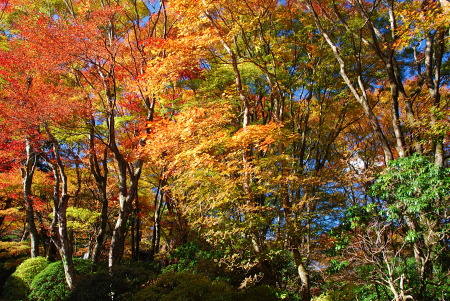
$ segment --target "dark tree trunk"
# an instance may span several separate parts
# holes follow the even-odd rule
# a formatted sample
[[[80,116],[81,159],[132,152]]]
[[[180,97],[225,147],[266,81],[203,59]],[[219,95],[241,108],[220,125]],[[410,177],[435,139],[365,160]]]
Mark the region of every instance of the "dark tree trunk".
[[[23,192],[24,202],[26,213],[26,219],[30,236],[31,246],[31,252],[30,256],[33,257],[39,256],[39,237],[37,229],[35,223],[35,217],[33,205],[32,194],[31,190],[32,186],[33,177],[36,165],[36,156],[32,152],[30,142],[28,138],[26,141],[26,152],[27,158],[25,164],[21,169],[22,182],[23,186]]]
[[[94,139],[95,139],[94,130],[95,121],[92,116],[90,127],[90,155],[89,160],[91,173],[94,177],[97,188],[98,198],[101,205],[100,225],[91,257],[92,262],[96,264],[99,262],[101,254],[103,250],[108,219],[108,207],[107,186],[108,168],[107,164],[108,154],[108,150],[106,147],[103,151],[103,157],[99,160],[95,146]]]
[[[154,225],[153,229],[151,246],[150,255],[150,260],[153,260],[155,255],[159,252],[160,246],[161,221],[161,211],[163,202],[164,194],[162,191],[163,186],[165,185],[165,181],[162,179],[162,175],[164,172],[164,168],[163,168],[160,175],[158,183],[158,187],[155,195],[154,204],[155,209],[154,214]]]
[[[133,209],[132,233],[132,257],[134,261],[138,261],[140,258],[140,242],[141,238],[140,227],[140,209],[139,198],[140,197],[136,196],[135,205]]]

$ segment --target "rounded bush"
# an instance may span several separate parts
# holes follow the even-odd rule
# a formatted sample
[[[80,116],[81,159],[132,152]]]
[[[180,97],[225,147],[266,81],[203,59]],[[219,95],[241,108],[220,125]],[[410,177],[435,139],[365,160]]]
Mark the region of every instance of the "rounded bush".
[[[258,301],[262,300],[267,301],[275,301],[279,300],[275,291],[275,289],[270,286],[266,285],[256,285],[258,286],[253,286],[244,290],[239,292],[235,298],[234,300],[239,301]]]
[[[19,241],[21,242],[12,241],[17,237],[6,235],[0,240],[0,296],[2,295],[2,291],[5,284],[7,280],[15,270],[23,261],[27,259],[30,253],[30,249],[29,242],[25,241]]]
[[[15,301],[28,300],[28,296],[30,292],[30,286],[33,280],[48,264],[47,258],[41,257],[36,257],[27,259],[20,264],[16,269],[14,273],[9,277],[3,289],[2,300],[9,301]]]
[[[140,266],[118,266],[113,268],[111,276],[107,270],[103,270],[93,274],[87,275],[79,280],[72,293],[72,300],[77,300],[82,301],[89,300],[104,301],[114,299],[114,300],[131,299],[126,297],[129,296],[136,290],[151,279],[156,278],[156,274],[150,269]]]
[[[60,301],[69,300],[70,296],[70,291],[67,285],[62,262],[58,261],[50,264],[34,278],[30,286],[31,290],[29,297],[30,300]],[[89,274],[92,266],[91,261],[77,258],[74,258],[73,261],[76,275]]]
[[[204,276],[190,273],[181,273],[169,272],[162,275],[150,286],[140,291],[134,296],[134,300],[143,301],[147,300],[164,301],[230,301],[234,300],[232,291],[230,286],[224,282],[211,281],[210,279]]]

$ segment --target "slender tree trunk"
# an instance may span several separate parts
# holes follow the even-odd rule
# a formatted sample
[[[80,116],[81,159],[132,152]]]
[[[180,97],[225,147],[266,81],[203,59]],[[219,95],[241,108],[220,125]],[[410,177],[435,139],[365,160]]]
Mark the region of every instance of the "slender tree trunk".
[[[392,42],[387,42],[385,38],[372,21],[368,12],[360,0],[358,2],[359,8],[371,32],[373,40],[371,44],[375,52],[384,64],[388,77],[391,89],[392,117],[392,123],[396,140],[396,147],[400,158],[408,155],[405,151],[407,150],[404,133],[401,127],[399,104],[399,96],[403,97],[405,104],[405,108],[406,118],[408,122],[406,127],[410,130],[411,139],[413,143],[414,151],[420,154],[422,153],[422,148],[419,136],[417,132],[416,123],[416,119],[411,100],[405,91],[401,78],[398,65],[395,59],[395,50],[391,46],[385,47],[384,45],[394,44],[398,39],[397,25],[395,13],[395,1],[390,0],[389,3],[389,17],[391,29],[391,38]],[[383,44],[382,46],[379,41]]]
[[[53,216],[50,228],[50,232],[48,237],[49,241],[49,246],[47,255],[47,259],[51,262],[56,261],[58,256],[58,248],[55,243],[56,242],[58,241],[57,232],[57,219],[58,217],[56,211],[56,207],[54,204],[53,209]]]
[[[102,79],[108,105],[108,115],[107,119],[108,135],[108,147],[113,155],[118,168],[119,204],[119,215],[116,221],[111,240],[108,261],[108,266],[110,269],[122,259],[124,251],[125,236],[127,228],[127,224],[132,208],[132,204],[137,194],[138,185],[143,165],[143,160],[138,160],[133,163],[128,163],[123,153],[119,148],[117,144],[115,121],[115,114],[117,113],[116,102],[117,91],[114,64],[112,64],[107,72],[101,68],[98,69],[99,74]],[[109,31],[111,38],[115,36],[113,23]],[[113,56],[112,61],[116,59]],[[149,113],[149,116],[153,114]]]
[[[137,194],[138,183],[142,168],[143,162],[139,161],[135,170],[130,175],[130,187],[128,192],[127,185],[127,163],[116,148],[113,152],[115,155],[119,168],[119,215],[116,222],[111,240],[110,250],[109,254],[108,265],[111,268],[119,262],[123,256],[126,230],[127,230],[127,223],[132,207],[132,203]]]
[[[444,29],[439,29],[434,33],[430,32],[427,36],[426,40],[425,55],[425,82],[427,86],[433,103],[433,107],[437,110],[439,109],[441,98],[440,90],[441,80],[441,70],[442,62],[445,51],[445,45],[444,41],[445,33]],[[444,149],[443,145],[444,137],[442,133],[437,133],[433,142],[434,143],[435,159],[435,165],[442,167],[444,164]],[[431,112],[431,125],[435,126],[438,120],[435,113]]]
[[[156,193],[154,203],[155,207],[154,216],[154,224],[152,236],[150,255],[150,260],[153,260],[155,255],[159,252],[160,243],[161,223],[161,212],[163,201],[164,194],[161,189],[165,184],[163,179],[161,179],[163,172],[164,174],[164,168],[161,172],[157,190]]]
[[[107,223],[108,219],[108,209],[107,186],[108,168],[107,164],[108,154],[108,150],[106,147],[103,151],[103,157],[99,160],[95,146],[94,139],[95,139],[94,130],[95,121],[92,116],[90,131],[90,155],[89,159],[90,165],[90,170],[95,180],[97,187],[99,200],[101,205],[101,210],[99,230],[91,257],[92,262],[95,264],[99,263],[100,256],[102,252],[105,239]]]
[[[111,108],[109,119],[109,148],[113,154],[118,166],[119,174],[119,215],[116,221],[111,240],[111,245],[109,251],[108,266],[110,268],[117,264],[122,258],[124,250],[125,238],[128,220],[134,199],[137,195],[138,184],[142,169],[143,161],[139,160],[134,167],[126,161],[118,147],[117,147],[115,134],[115,121],[113,108]],[[130,179],[130,183],[128,187],[128,174]]]
[[[26,219],[30,236],[31,246],[31,252],[30,256],[33,257],[39,256],[39,237],[37,229],[35,223],[35,219],[32,196],[32,185],[33,177],[36,165],[36,156],[32,154],[31,146],[28,138],[26,141],[26,154],[27,156],[25,164],[21,169],[22,182],[23,188],[23,194],[26,213]]]
[[[112,236],[111,241],[108,264],[110,268],[117,264],[121,259],[123,255],[124,249],[126,226],[131,209],[133,195],[128,194],[127,183],[127,163],[117,148],[116,145],[112,150],[114,154],[119,167],[119,214],[117,219],[115,225]]]
[[[68,193],[68,182],[65,167],[60,156],[60,147],[57,140],[50,131],[47,124],[45,124],[45,130],[53,145],[53,151],[56,163],[54,163],[49,160],[47,161],[52,168],[55,180],[54,189],[54,212],[57,224],[55,229],[57,233],[54,242],[60,254],[63,265],[66,281],[71,290],[73,287],[73,282],[75,274],[72,257],[73,252],[71,242],[68,234],[66,213],[70,196]]]
[[[71,242],[69,238],[67,226],[66,211],[69,197],[66,195],[61,196],[61,204],[57,211],[58,217],[58,236],[60,241],[59,250],[64,269],[65,277],[70,290],[73,288],[73,283],[75,275],[75,272],[72,257],[73,252]]]
[[[391,101],[392,105],[391,109],[392,123],[396,140],[396,147],[399,157],[402,158],[406,157],[406,150],[403,132],[401,126],[398,98],[399,96],[397,84],[391,83]]]
[[[135,204],[135,206],[133,210],[133,215],[134,223],[133,221],[134,229],[134,233],[133,238],[134,236],[133,243],[133,256],[132,256],[134,261],[138,261],[140,258],[140,243],[141,239],[140,224],[140,204],[138,195],[136,195]]]
[[[293,252],[295,264],[297,268],[297,271],[301,281],[301,285],[300,289],[302,298],[302,301],[311,301],[310,284],[309,273],[306,268],[302,256],[297,247],[294,247]]]
[[[212,26],[214,27],[220,38],[221,43],[229,55],[231,67],[232,67],[235,79],[235,87],[240,99],[243,108],[242,117],[242,129],[245,131],[250,124],[251,120],[251,104],[245,91],[238,60],[238,50],[235,51],[223,36],[220,26],[216,22],[213,16],[207,11],[206,14]],[[269,262],[262,257],[264,253],[265,244],[264,243],[265,235],[261,235],[261,231],[254,226],[250,225],[248,226],[252,229],[251,240],[254,253],[258,256],[258,260],[261,267],[264,272],[264,276],[263,280],[274,285],[276,281],[276,277]],[[246,146],[242,152],[242,164],[245,169],[243,176],[243,191],[247,204],[255,207],[262,206],[258,202],[258,197],[254,195],[251,188],[252,180],[252,172],[249,171],[249,168],[252,164],[252,151],[251,146]],[[284,102],[279,102],[284,99],[279,98],[275,106],[275,118],[280,122],[279,118],[283,113],[283,108]],[[270,75],[266,78],[270,81]],[[205,5],[207,5],[204,0]]]
[[[108,218],[108,202],[106,194],[106,186],[105,184],[105,189],[102,188],[100,199],[101,204],[101,208],[100,223],[99,231],[97,235],[95,244],[91,257],[92,262],[95,264],[99,263],[101,253],[102,253],[106,234],[106,230]]]
[[[125,240],[125,234],[127,229],[126,224],[127,223],[130,210],[130,205],[125,199],[120,202],[124,204],[120,207],[119,215],[116,221],[115,226],[111,240],[110,250],[109,257],[108,266],[111,268],[119,263],[123,256]]]
[[[300,278],[301,285],[300,289],[303,301],[311,301],[310,284],[309,273],[306,267],[303,254],[300,251],[300,242],[296,238],[289,234],[287,238],[289,247],[291,248],[298,274]],[[284,216],[288,233],[292,232],[292,219],[291,215],[292,205],[289,199],[288,193],[283,191],[283,202]]]

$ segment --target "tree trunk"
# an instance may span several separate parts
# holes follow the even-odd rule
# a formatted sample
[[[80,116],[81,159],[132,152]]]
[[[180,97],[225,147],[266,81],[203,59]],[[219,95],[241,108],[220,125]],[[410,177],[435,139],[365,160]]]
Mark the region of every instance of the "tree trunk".
[[[118,263],[119,263],[123,256],[126,230],[127,230],[127,223],[132,207],[132,203],[137,194],[138,183],[142,168],[143,162],[139,161],[136,168],[132,174],[130,174],[130,187],[128,193],[127,186],[127,168],[124,168],[128,164],[122,156],[115,156],[118,163],[122,168],[119,167],[119,201],[120,205],[119,214],[112,235],[109,256],[108,263],[109,269]],[[115,149],[116,155],[118,150]]]
[[[108,107],[107,127],[108,131],[108,147],[113,155],[118,168],[119,204],[119,215],[116,221],[111,240],[108,262],[108,266],[110,269],[119,262],[123,256],[126,230],[127,230],[127,224],[132,207],[132,203],[137,195],[138,184],[142,169],[143,164],[143,160],[138,160],[132,163],[128,162],[123,153],[118,147],[117,142],[115,122],[116,106],[116,95],[117,89],[115,79],[116,81],[114,70],[115,66],[113,63],[107,73],[102,67],[98,69],[99,74],[102,79]],[[114,36],[114,28],[111,26],[110,31],[111,36]]]
[[[60,156],[60,147],[57,140],[50,131],[47,124],[45,124],[45,129],[49,138],[53,145],[53,151],[56,163],[54,163],[47,159],[47,160],[53,171],[55,181],[54,188],[54,214],[56,217],[56,237],[54,237],[54,243],[58,250],[62,260],[65,276],[69,289],[73,289],[73,281],[75,274],[72,257],[73,252],[71,242],[68,234],[66,213],[70,196],[68,193],[68,183],[67,176],[65,172],[65,167]]]
[[[164,194],[161,190],[165,184],[163,179],[161,179],[163,172],[164,174],[164,168],[161,173],[156,193],[154,202],[155,206],[154,217],[154,226],[152,236],[151,248],[150,253],[150,260],[153,260],[155,255],[159,252],[160,243],[161,223],[161,212],[163,201]]]
[[[59,251],[63,265],[66,281],[69,287],[69,289],[73,289],[73,284],[75,273],[72,257],[73,252],[67,229],[66,211],[69,197],[66,195],[61,196],[61,204],[57,212],[58,216],[58,235],[60,243],[59,246]]]
[[[119,262],[123,256],[126,230],[127,230],[127,224],[132,207],[132,203],[137,195],[138,184],[142,169],[143,163],[142,159],[132,163],[128,162],[123,153],[119,148],[117,144],[115,117],[117,110],[116,104],[117,90],[115,72],[115,63],[111,63],[108,70],[99,67],[98,70],[99,75],[103,82],[104,91],[106,96],[108,115],[106,120],[108,133],[108,147],[113,155],[118,168],[119,206],[119,215],[116,221],[111,240],[108,261],[108,266],[110,269]],[[114,27],[112,23],[108,30],[111,38],[115,36]],[[115,62],[115,58],[112,56],[112,62]]]
[[[132,256],[134,261],[138,261],[140,258],[140,242],[141,238],[140,225],[140,204],[138,195],[137,194],[135,201],[135,205],[133,211],[133,230],[134,228],[133,235],[132,249],[133,251]]]
[[[302,254],[299,249],[300,243],[293,237],[289,234],[287,238],[289,247],[291,248],[298,274],[300,279],[301,285],[301,289],[302,301],[310,301],[311,299],[310,286],[309,273],[306,267]],[[290,213],[291,215],[291,205],[289,201],[290,200],[286,200],[287,195],[283,198],[285,199],[283,207],[284,207],[285,219],[286,223],[286,227],[291,227],[292,225],[291,218]],[[287,233],[291,232],[289,229]]]
[[[91,254],[91,259],[94,264],[96,264],[99,262],[101,253],[102,253],[106,232],[107,223],[108,219],[108,201],[106,195],[106,186],[105,184],[105,189],[102,193],[100,201],[101,203],[101,209],[100,224],[99,231],[97,235],[95,244],[92,255]]]
[[[51,262],[53,262],[57,260],[58,256],[58,248],[55,243],[58,240],[57,235],[57,218],[56,209],[54,205],[53,208],[53,216],[50,228],[50,232],[48,237],[49,243],[48,251],[46,255],[47,259]]]
[[[90,170],[95,180],[97,187],[98,192],[98,196],[101,206],[101,211],[99,231],[97,235],[95,245],[91,257],[92,262],[95,264],[99,263],[100,256],[102,252],[105,238],[108,218],[108,209],[107,186],[108,168],[107,164],[108,154],[108,150],[106,147],[103,151],[103,158],[99,161],[95,147],[94,138],[95,140],[94,129],[95,121],[92,116],[90,127],[90,155],[89,160],[90,166]]]
[[[127,223],[130,209],[129,210],[130,204],[126,199],[121,201],[122,204],[119,213],[119,215],[116,221],[112,236],[111,241],[109,256],[108,265],[110,268],[118,264],[123,257],[125,238],[125,234],[127,229],[126,224]]]
[[[26,152],[27,158],[25,164],[21,169],[22,182],[23,186],[23,192],[24,202],[26,213],[26,219],[28,226],[28,230],[30,235],[31,247],[31,252],[30,256],[33,258],[39,256],[39,245],[38,232],[35,223],[35,219],[32,196],[32,190],[31,192],[33,177],[36,165],[36,156],[32,154],[31,147],[29,139],[26,139]]]
[[[309,277],[309,273],[306,268],[301,255],[297,247],[294,247],[293,252],[295,264],[297,268],[297,271],[301,281],[301,285],[300,292],[301,290],[302,301],[311,301],[310,284]]]
[[[425,82],[428,88],[431,99],[432,99],[433,107],[437,110],[439,109],[441,98],[440,90],[441,82],[441,69],[444,53],[445,55],[445,45],[444,41],[445,33],[444,29],[439,29],[434,33],[430,32],[427,36],[426,40],[425,57]],[[444,146],[443,148],[444,135],[440,133],[436,133],[434,139],[435,165],[440,167],[444,166]],[[433,126],[437,123],[438,119],[435,112],[431,112],[431,125]]]

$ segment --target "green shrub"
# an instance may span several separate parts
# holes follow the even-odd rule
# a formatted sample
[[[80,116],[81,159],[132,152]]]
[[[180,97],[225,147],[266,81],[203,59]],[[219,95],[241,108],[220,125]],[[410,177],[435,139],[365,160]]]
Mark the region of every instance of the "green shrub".
[[[275,301],[279,300],[276,293],[275,289],[270,286],[266,285],[260,285],[256,286],[253,286],[249,288],[239,292],[233,300],[240,301]]]
[[[59,301],[69,300],[70,295],[70,291],[67,285],[62,262],[58,261],[50,264],[41,272],[35,277],[30,286],[31,290],[29,297],[32,300]],[[90,261],[77,258],[74,258],[73,261],[76,275],[89,274],[92,266]]]
[[[2,295],[2,290],[7,280],[10,276],[21,263],[26,259],[27,259],[30,253],[30,249],[29,242],[25,241],[18,242],[12,241],[0,241],[0,295]],[[5,237],[5,236],[1,238],[7,240],[15,238]]]
[[[234,295],[230,286],[224,282],[216,281],[212,281],[205,276],[188,273],[181,273],[169,272],[162,275],[150,286],[140,291],[134,296],[134,300],[174,301],[228,301],[235,300],[233,297]]]
[[[195,241],[187,243],[181,245],[170,253],[170,259],[176,263],[171,264],[164,269],[162,273],[169,272],[183,272],[203,275],[211,279],[224,281],[234,286],[238,286],[244,280],[246,275],[244,269],[227,269],[224,264],[219,263],[219,259],[224,257],[223,251],[211,247],[204,243]]]
[[[8,301],[15,301],[28,300],[27,298],[30,292],[30,286],[34,277],[40,273],[48,264],[47,258],[42,257],[36,257],[27,259],[18,266],[15,271],[8,279],[4,287],[2,296],[3,300]]]
[[[343,286],[338,290],[331,290],[313,299],[315,301],[350,301],[355,300],[356,296],[356,292],[358,288],[356,285],[352,284],[347,284]]]
[[[140,286],[152,279],[156,278],[156,275],[151,268],[140,265],[136,266],[118,266],[113,268],[112,274],[111,276],[107,270],[103,270],[93,274],[87,275],[79,280],[72,293],[72,300],[78,300],[82,301],[89,300],[94,300],[98,301],[115,299],[129,300],[134,291],[140,288]]]

